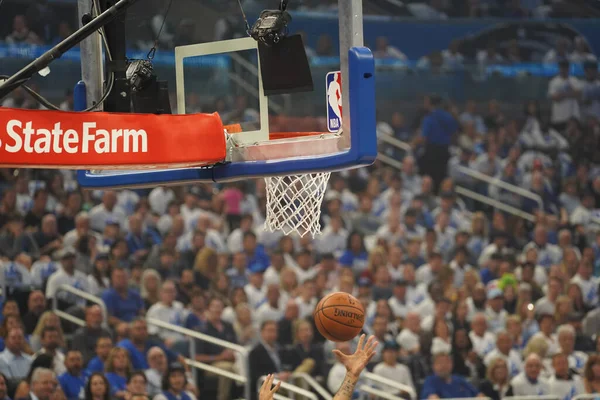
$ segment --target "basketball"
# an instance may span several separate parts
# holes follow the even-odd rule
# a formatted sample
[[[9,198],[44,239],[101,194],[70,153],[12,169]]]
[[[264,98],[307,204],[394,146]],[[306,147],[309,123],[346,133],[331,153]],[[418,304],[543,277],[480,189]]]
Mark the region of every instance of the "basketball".
[[[360,333],[364,323],[365,310],[361,302],[351,295],[343,292],[337,292],[324,297],[317,305],[313,315],[317,329],[326,339],[336,342],[344,342],[352,339]]]

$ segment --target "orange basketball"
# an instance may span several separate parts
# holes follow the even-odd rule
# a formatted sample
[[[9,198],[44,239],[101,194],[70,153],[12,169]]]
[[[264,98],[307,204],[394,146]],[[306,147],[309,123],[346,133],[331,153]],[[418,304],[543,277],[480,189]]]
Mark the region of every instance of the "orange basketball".
[[[322,298],[316,307],[313,315],[317,329],[326,339],[336,342],[344,342],[352,339],[360,333],[364,323],[365,310],[361,302],[351,295],[343,292],[336,292]]]

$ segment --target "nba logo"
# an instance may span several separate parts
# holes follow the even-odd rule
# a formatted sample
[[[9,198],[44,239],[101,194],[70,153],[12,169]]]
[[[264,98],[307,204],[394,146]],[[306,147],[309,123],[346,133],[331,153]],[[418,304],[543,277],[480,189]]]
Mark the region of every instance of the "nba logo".
[[[327,101],[327,114],[328,130],[333,133],[337,133],[341,131],[342,127],[342,79],[341,72],[331,72],[327,74],[326,79]]]

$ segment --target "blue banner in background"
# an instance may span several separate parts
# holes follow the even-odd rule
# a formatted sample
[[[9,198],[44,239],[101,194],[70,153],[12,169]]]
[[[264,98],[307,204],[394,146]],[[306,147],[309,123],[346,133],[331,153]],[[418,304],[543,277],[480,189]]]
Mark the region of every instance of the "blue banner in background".
[[[560,27],[566,27],[571,28],[574,34],[584,36],[595,54],[600,54],[600,25],[596,19],[519,20],[503,19],[481,19],[423,20],[373,16],[364,16],[364,24],[365,44],[371,47],[375,46],[376,38],[382,36],[387,37],[389,44],[395,46],[411,59],[415,60],[434,51],[447,49],[453,39],[469,39],[492,29],[515,24],[527,30],[533,27],[537,27],[547,32]],[[306,33],[309,45],[314,49],[320,36],[324,34],[329,35],[334,41],[336,48],[339,35],[338,18],[337,14],[325,13],[295,12],[289,29],[293,32],[302,31]],[[545,34],[545,37],[551,45],[558,39],[559,35]],[[529,38],[516,36],[515,39],[524,41]]]

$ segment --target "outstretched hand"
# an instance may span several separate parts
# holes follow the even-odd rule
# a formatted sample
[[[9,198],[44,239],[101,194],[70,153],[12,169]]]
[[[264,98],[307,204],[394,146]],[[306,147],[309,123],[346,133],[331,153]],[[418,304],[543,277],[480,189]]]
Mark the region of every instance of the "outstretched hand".
[[[340,363],[346,367],[347,372],[358,378],[369,362],[375,354],[375,350],[378,344],[379,343],[375,340],[375,336],[371,335],[365,343],[366,334],[362,334],[359,340],[355,353],[351,355],[346,355],[336,348],[333,352]]]
[[[278,390],[281,384],[281,381],[279,382],[272,388],[273,383],[274,379],[274,374],[269,374],[264,381],[260,389],[259,394],[259,400],[269,400],[274,399],[274,395]]]

